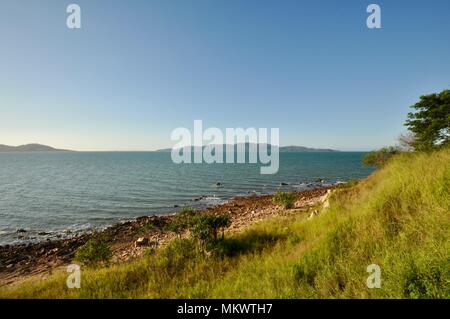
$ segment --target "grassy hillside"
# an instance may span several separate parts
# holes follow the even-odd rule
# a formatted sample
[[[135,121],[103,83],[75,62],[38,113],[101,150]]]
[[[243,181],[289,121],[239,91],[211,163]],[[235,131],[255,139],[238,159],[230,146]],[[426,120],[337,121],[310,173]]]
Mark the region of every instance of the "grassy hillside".
[[[356,185],[335,191],[330,200],[331,207],[309,221],[306,214],[272,219],[226,239],[211,255],[207,256],[200,252],[195,242],[188,239],[173,241],[166,249],[150,252],[138,261],[99,269],[82,270],[81,289],[67,289],[65,285],[66,273],[56,274],[44,281],[29,282],[12,288],[1,288],[0,297],[47,297],[51,298],[72,297],[98,298],[109,297],[170,297],[202,298],[206,297],[273,298],[450,298],[450,149],[426,154],[409,154],[397,156],[387,166]],[[366,269],[371,263],[381,266],[381,289],[367,289],[366,282],[368,275]]]

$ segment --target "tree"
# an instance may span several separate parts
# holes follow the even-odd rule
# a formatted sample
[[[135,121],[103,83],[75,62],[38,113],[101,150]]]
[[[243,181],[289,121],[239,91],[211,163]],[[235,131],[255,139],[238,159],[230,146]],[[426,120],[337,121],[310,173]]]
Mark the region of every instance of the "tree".
[[[421,96],[420,101],[412,106],[410,107],[418,111],[414,113],[412,112],[408,113],[408,118],[405,124],[415,137],[414,147],[418,150],[425,150],[434,148],[440,146],[450,145],[450,90],[445,90],[440,93]]]

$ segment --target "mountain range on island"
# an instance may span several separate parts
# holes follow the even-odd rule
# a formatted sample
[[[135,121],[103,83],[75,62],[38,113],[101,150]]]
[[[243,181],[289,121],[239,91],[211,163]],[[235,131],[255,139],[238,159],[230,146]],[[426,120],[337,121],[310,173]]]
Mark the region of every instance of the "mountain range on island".
[[[48,146],[40,144],[35,143],[33,144],[28,144],[17,146],[12,146],[0,144],[0,152],[57,152],[68,151],[70,150],[58,149]]]
[[[0,152],[71,152],[71,150],[62,149],[58,149],[45,145],[34,143],[32,144],[28,144],[16,146],[12,146],[0,144]],[[313,148],[301,146],[295,146],[285,146],[279,147],[279,152],[285,152],[283,153],[294,152],[339,152],[339,150],[318,148]],[[166,148],[155,151],[158,152],[171,152],[172,148]],[[225,144],[223,145],[207,145],[209,146],[222,147],[226,146]],[[245,146],[247,151],[251,145],[247,143]],[[269,144],[266,148],[270,149],[275,146]],[[260,146],[265,144],[260,144],[254,145],[251,146],[255,147]],[[241,144],[234,144],[235,148]],[[202,148],[202,149],[207,146],[203,146]],[[196,151],[198,148],[196,146]]]
[[[313,148],[302,146],[296,146],[293,145],[289,146],[283,146],[279,147],[279,152],[285,153],[302,152],[340,152],[339,150],[318,148]],[[191,147],[191,151],[203,149],[207,146],[212,147],[225,147],[226,145],[227,144],[219,145],[221,144],[217,145],[206,145],[201,147],[197,146],[196,147],[190,146]],[[257,147],[262,145],[266,145],[266,144],[253,144],[245,143],[246,151],[247,150],[249,150],[250,145],[254,147]],[[167,148],[163,149],[157,150],[157,152],[171,152],[172,148]],[[268,144],[267,145],[267,149],[271,149],[275,147],[275,146]],[[244,143],[240,143],[238,144],[234,144],[235,149],[237,147],[236,146],[244,144]],[[180,148],[180,150],[182,149],[189,148],[189,146],[185,146],[187,147]]]

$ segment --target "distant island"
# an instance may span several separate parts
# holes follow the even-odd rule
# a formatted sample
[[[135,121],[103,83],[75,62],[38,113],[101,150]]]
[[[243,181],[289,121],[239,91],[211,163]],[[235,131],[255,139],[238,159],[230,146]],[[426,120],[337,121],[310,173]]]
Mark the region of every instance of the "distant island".
[[[316,148],[312,148],[301,146],[284,146],[279,148],[280,152],[339,152],[339,150],[329,149]]]
[[[12,146],[8,145],[0,144],[0,152],[74,152],[71,150],[61,149],[57,149],[50,146],[34,143],[32,144],[28,144],[17,146]],[[301,146],[283,146],[279,148],[279,152],[283,153],[306,152],[341,152],[338,150],[331,149],[313,148]],[[171,148],[161,149],[155,151],[157,152],[171,152]],[[246,143],[246,149],[248,150],[250,144]],[[267,145],[268,149],[270,149],[274,146],[270,145]],[[234,144],[235,148],[241,144]],[[220,147],[221,145],[216,145],[216,147]],[[226,146],[227,145],[222,145],[222,147]],[[264,144],[259,144],[260,146]]]
[[[38,144],[34,143],[36,144],[29,144],[17,146],[12,146],[0,144],[0,152],[59,152],[63,151],[66,152],[70,150],[58,149],[49,146]]]
[[[290,153],[299,152],[340,152],[339,150],[329,149],[315,148],[311,148],[303,146],[281,146],[283,147],[279,147],[279,152],[283,153],[287,153],[292,152]],[[158,152],[171,152],[172,148],[166,148],[164,149],[160,149],[156,151]],[[267,145],[270,150],[272,146],[273,145]],[[248,150],[249,145],[248,142],[246,146]],[[220,147],[221,145],[216,145],[216,147]],[[235,143],[235,148],[236,146],[240,144],[236,144]],[[222,147],[226,146],[222,145]]]

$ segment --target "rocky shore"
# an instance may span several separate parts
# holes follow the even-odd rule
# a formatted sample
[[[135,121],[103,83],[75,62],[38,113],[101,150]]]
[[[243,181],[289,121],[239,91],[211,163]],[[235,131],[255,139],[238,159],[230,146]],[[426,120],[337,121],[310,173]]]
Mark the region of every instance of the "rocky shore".
[[[0,246],[0,287],[17,283],[31,277],[37,276],[44,278],[54,271],[70,264],[78,248],[87,242],[94,235],[90,234],[84,234],[73,238],[55,240],[37,243]],[[327,188],[300,192],[295,192],[296,200],[294,208],[285,210],[272,203],[272,195],[237,197],[224,204],[211,207],[201,210],[197,214],[226,214],[230,216],[231,224],[229,231],[233,232],[249,226],[257,222],[276,215],[283,215],[304,213],[306,217],[313,217],[317,212],[310,212],[310,208],[319,204],[324,204],[329,193]],[[162,216],[141,216],[134,220],[116,224],[102,231],[100,235],[107,241],[113,252],[113,262],[122,262],[138,257],[149,247],[160,247],[176,235],[166,230],[174,215]]]

